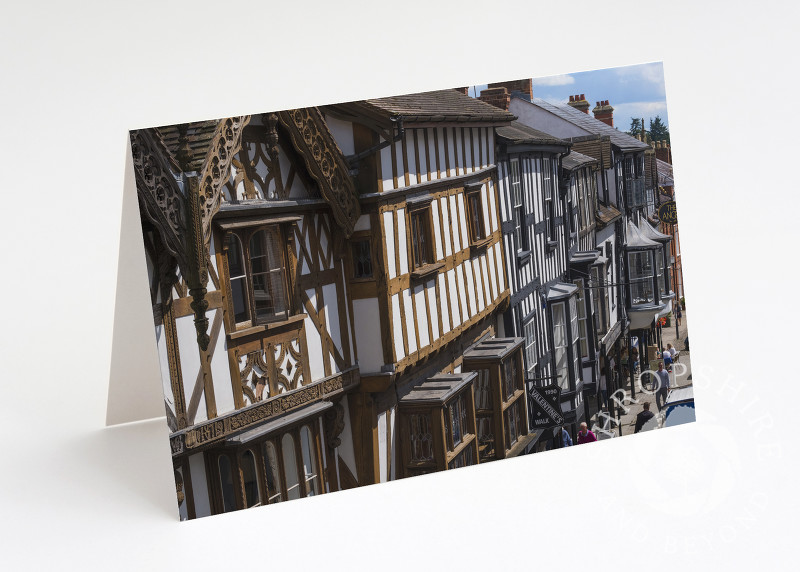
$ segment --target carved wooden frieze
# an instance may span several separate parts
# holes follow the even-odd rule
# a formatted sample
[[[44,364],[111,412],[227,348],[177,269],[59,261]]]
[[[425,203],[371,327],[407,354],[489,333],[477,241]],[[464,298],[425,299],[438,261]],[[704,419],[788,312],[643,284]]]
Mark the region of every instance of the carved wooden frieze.
[[[339,374],[326,379],[257,403],[224,417],[206,421],[186,430],[175,433],[170,437],[173,455],[178,455],[187,451],[205,446],[226,438],[240,431],[251,428],[259,423],[320,399],[331,398],[355,387],[359,382],[359,372],[356,366]]]
[[[322,115],[317,108],[302,108],[277,113],[281,123],[287,130],[294,145],[304,159],[307,169],[318,184],[322,195],[331,206],[335,219],[348,237],[352,234],[354,226],[360,214],[360,207],[355,189],[349,173],[349,169],[337,144],[329,131]]]

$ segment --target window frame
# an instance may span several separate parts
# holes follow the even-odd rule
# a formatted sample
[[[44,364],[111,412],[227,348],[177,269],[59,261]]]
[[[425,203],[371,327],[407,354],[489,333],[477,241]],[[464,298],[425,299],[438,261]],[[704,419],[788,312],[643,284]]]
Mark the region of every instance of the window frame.
[[[530,251],[530,243],[529,239],[525,213],[525,191],[522,181],[520,162],[519,158],[514,158],[509,160],[509,181],[511,218],[514,225],[514,230],[516,241],[516,253],[525,252]]]
[[[471,188],[465,187],[464,193],[467,212],[467,224],[468,232],[471,244],[475,245],[487,239],[486,226],[484,218],[484,209],[482,192],[483,184]],[[478,223],[479,229],[474,228],[474,223]],[[477,205],[473,205],[473,200],[477,201]],[[477,214],[474,209],[477,209]]]
[[[417,205],[407,205],[407,228],[408,242],[410,250],[410,264],[409,272],[419,271],[435,263],[435,258],[432,216],[430,201]],[[417,254],[418,248],[416,242],[418,235],[423,237],[424,241],[424,261],[417,261]],[[415,220],[421,221],[423,228],[418,232],[414,232],[414,224]]]
[[[220,281],[225,295],[226,313],[230,322],[232,332],[286,321],[296,314],[296,303],[293,288],[293,262],[294,258],[292,250],[294,222],[300,217],[291,217],[290,221],[261,221],[250,224],[225,223],[220,237],[225,279]],[[280,283],[283,289],[283,299],[284,309],[280,312],[274,312],[269,316],[260,318],[257,314],[254,290],[254,276],[251,251],[251,242],[259,232],[275,233],[278,242],[275,253],[279,257]],[[244,280],[244,303],[247,314],[246,320],[238,321],[236,316],[234,280]],[[238,248],[241,258],[240,262],[245,274],[231,277],[232,257],[231,240],[238,240]],[[263,256],[268,257],[266,252]]]

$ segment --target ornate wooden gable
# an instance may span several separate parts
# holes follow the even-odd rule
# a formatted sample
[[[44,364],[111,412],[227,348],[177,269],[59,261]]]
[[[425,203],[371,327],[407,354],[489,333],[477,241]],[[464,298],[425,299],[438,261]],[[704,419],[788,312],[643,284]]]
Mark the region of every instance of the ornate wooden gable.
[[[304,160],[307,170],[318,184],[323,197],[330,205],[335,219],[343,230],[346,237],[350,236],[360,215],[360,207],[354,185],[342,153],[329,130],[321,113],[317,108],[305,108],[278,112],[278,118],[289,134],[293,144]]]
[[[212,218],[220,208],[222,185],[228,177],[232,160],[240,147],[242,130],[249,121],[249,116],[221,119],[212,130],[206,129],[207,136],[191,138],[188,131],[201,132],[210,123],[186,124],[173,128],[178,133],[172,149],[160,132],[154,129],[136,130],[130,133],[134,169],[139,200],[142,212],[156,228],[166,249],[174,258],[188,286],[193,299],[191,306],[194,311],[198,345],[205,351],[209,345],[206,290]],[[171,167],[182,171],[183,188],[179,185]]]

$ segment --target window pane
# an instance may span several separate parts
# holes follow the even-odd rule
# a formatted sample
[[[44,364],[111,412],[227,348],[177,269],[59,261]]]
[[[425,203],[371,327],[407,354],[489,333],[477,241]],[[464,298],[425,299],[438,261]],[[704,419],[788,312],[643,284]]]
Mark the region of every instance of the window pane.
[[[301,494],[297,468],[297,464],[294,439],[288,432],[282,437],[281,445],[285,475],[287,494],[289,500],[300,498]]]
[[[260,492],[257,475],[255,459],[253,454],[249,449],[242,455],[241,462],[242,464],[241,469],[245,495],[246,507],[248,508],[260,504]]]
[[[409,416],[410,441],[411,445],[411,461],[433,461],[431,423],[430,414],[419,414],[413,414]]]
[[[477,371],[477,377],[475,383],[475,407],[479,410],[487,410],[492,408],[492,401],[490,388],[489,369],[482,369]]]
[[[525,345],[525,354],[527,366],[528,377],[534,377],[534,369],[537,363],[536,339],[535,332],[535,324],[534,320],[530,320],[524,327]]]
[[[257,320],[262,321],[284,317],[286,313],[286,299],[284,287],[284,270],[282,252],[282,244],[277,227],[272,227],[254,234],[250,241],[250,259],[252,274],[254,304]]]
[[[218,461],[218,465],[220,477],[220,483],[223,505],[223,511],[226,512],[236,510],[235,496],[235,492],[231,462],[227,455],[219,455]]]
[[[570,388],[568,371],[569,367],[568,360],[565,310],[564,303],[553,304],[553,324],[554,344],[556,367],[556,372],[558,383],[563,389],[567,390]]]
[[[354,277],[357,278],[369,278],[373,275],[370,244],[369,240],[359,240],[354,242],[352,247],[353,255]]]
[[[319,493],[320,486],[316,462],[316,448],[314,445],[314,440],[313,435],[307,426],[303,426],[300,431],[302,456],[303,460],[304,474],[306,485],[307,496],[313,496]]]
[[[494,419],[492,415],[479,415],[476,420],[478,426],[477,430],[478,434],[479,452],[481,461],[491,458],[495,455],[494,423]]]
[[[230,279],[232,302],[233,302],[235,322],[238,323],[250,320],[249,310],[247,298],[246,277],[242,248],[239,238],[231,233],[228,240],[228,249],[227,256]]]
[[[278,459],[275,445],[271,442],[266,442],[265,447],[265,462],[266,478],[269,496],[268,503],[280,502],[283,501],[281,487],[280,471],[278,463]]]

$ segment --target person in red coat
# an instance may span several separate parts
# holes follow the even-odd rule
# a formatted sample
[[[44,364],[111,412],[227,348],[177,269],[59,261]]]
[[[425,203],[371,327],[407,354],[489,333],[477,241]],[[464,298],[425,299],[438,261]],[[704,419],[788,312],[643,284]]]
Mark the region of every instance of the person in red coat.
[[[589,430],[586,422],[582,422],[580,425],[580,430],[578,434],[577,440],[577,444],[581,444],[593,442],[597,441],[597,438],[594,433]]]

